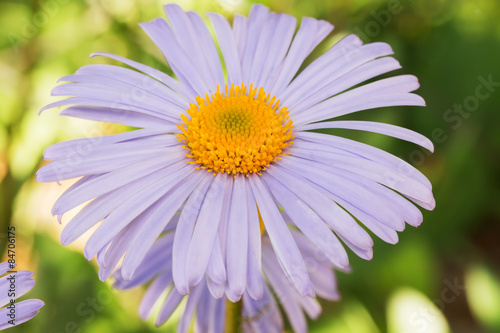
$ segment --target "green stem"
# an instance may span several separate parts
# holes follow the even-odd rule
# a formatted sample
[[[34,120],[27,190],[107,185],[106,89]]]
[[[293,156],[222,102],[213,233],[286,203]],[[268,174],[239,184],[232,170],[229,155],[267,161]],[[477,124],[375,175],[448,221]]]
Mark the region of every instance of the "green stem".
[[[241,313],[242,315],[242,302],[241,300],[236,303],[234,303],[226,299],[226,312],[225,329],[225,333],[237,333],[241,331],[240,329],[242,320]]]

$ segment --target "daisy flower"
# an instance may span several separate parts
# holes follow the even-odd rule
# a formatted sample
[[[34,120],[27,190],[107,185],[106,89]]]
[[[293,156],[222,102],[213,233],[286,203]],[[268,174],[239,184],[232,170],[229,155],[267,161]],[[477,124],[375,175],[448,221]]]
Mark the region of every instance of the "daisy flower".
[[[52,161],[37,171],[38,182],[53,182],[82,177],[55,202],[52,213],[59,216],[84,203],[89,202],[64,228],[60,239],[65,246],[98,224],[86,245],[83,253],[89,260],[99,253],[104,257],[109,273],[123,255],[122,275],[130,279],[163,229],[178,219],[173,245],[173,279],[179,294],[186,294],[206,276],[218,283],[227,283],[229,293],[235,300],[247,292],[255,299],[261,298],[264,292],[261,270],[261,232],[268,236],[280,267],[301,295],[315,296],[312,283],[298,246],[279,210],[284,209],[294,224],[340,270],[349,266],[345,245],[362,258],[371,259],[373,240],[363,226],[385,241],[395,244],[406,223],[418,227],[423,216],[415,204],[427,209],[435,207],[431,185],[424,175],[404,161],[377,148],[337,136],[310,132],[322,128],[340,128],[375,132],[412,142],[432,150],[432,142],[418,133],[389,124],[363,121],[336,121],[332,118],[364,110],[397,105],[424,106],[424,100],[411,92],[420,87],[415,76],[400,75],[364,84],[368,80],[400,68],[389,45],[382,43],[364,44],[356,35],[348,35],[299,72],[303,61],[334,28],[329,22],[304,17],[297,29],[297,19],[289,15],[273,13],[266,6],[254,5],[248,17],[236,15],[231,25],[222,15],[208,13],[216,35],[215,41],[198,13],[183,11],[178,5],[165,5],[168,24],[162,17],[140,25],[163,53],[176,78],[129,59],[106,53],[92,54],[120,61],[131,68],[109,65],[87,65],[60,79],[66,83],[53,88],[52,95],[70,97],[46,106],[41,110],[64,106],[63,115],[98,121],[125,124],[139,129],[114,135],[60,142],[45,150],[44,159]]]
[[[224,297],[224,284],[219,284],[211,280],[208,276],[192,289],[188,296],[179,293],[173,284],[172,265],[172,254],[175,235],[171,231],[158,239],[146,255],[139,268],[128,281],[123,277],[121,268],[115,272],[115,287],[124,290],[150,283],[139,307],[139,315],[144,320],[151,316],[155,308],[159,309],[156,319],[156,325],[160,326],[167,321],[182,302],[184,308],[178,323],[177,332],[187,332],[191,325],[191,321],[195,318],[195,332],[212,332],[216,333],[225,331],[227,306],[236,307],[231,311],[240,311],[241,327],[244,332],[283,332],[283,320],[278,304],[280,304],[295,332],[307,332],[306,315],[314,319],[320,315],[321,307],[315,298],[300,295],[279,267],[279,261],[274,251],[268,236],[264,235],[262,239],[263,260],[262,265],[265,281],[262,299],[256,300],[244,293],[239,307],[229,303]],[[337,283],[330,262],[317,255],[318,249],[304,236],[296,230],[291,230],[291,234],[306,262],[312,281],[312,285],[317,295],[330,300],[338,300]]]
[[[13,265],[7,262],[2,262],[0,266],[0,330],[2,330],[19,325],[31,319],[38,314],[39,309],[45,305],[41,300],[35,299],[31,299],[17,302],[17,299],[21,297],[33,288],[35,281],[31,278],[34,272],[26,271],[10,271]]]

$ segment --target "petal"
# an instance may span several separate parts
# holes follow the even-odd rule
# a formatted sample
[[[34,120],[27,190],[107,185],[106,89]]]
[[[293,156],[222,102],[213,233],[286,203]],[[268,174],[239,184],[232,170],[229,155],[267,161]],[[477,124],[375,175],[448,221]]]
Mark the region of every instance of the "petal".
[[[298,167],[297,163],[303,160],[296,160],[293,156],[288,156],[289,158],[281,160],[279,165],[288,169],[280,168],[268,168],[269,173],[287,187],[301,200],[306,204],[328,224],[336,234],[340,236],[361,248],[369,248],[373,246],[373,242],[368,233],[360,226],[356,222],[347,212],[340,207],[319,187],[314,185],[314,182],[305,180],[310,179],[309,174],[290,174],[291,169],[295,171],[293,167]],[[347,266],[347,257],[340,251],[335,261],[341,269]],[[339,245],[334,243],[333,245],[339,252],[342,248]],[[317,169],[313,170],[313,165],[309,173],[319,172]],[[323,176],[330,176],[326,172]]]
[[[93,198],[101,196],[129,183],[148,175],[176,162],[176,159],[170,159],[165,156],[160,156],[141,162],[120,168],[98,176],[89,176],[93,179],[88,179],[83,183],[69,189],[60,196],[52,208],[52,214],[57,215],[63,214],[68,211]]]
[[[207,287],[203,284],[199,284],[193,288],[191,292],[187,298],[187,302],[181,318],[179,321],[177,328],[177,333],[187,333],[191,325],[193,314],[200,298],[203,289]]]
[[[256,83],[256,87],[263,87],[265,91],[270,91],[272,87],[271,86],[279,72],[280,67],[286,55],[291,43],[297,24],[297,19],[291,15],[281,14],[276,14],[276,24],[270,29],[264,29],[264,32],[270,36],[270,43],[260,49],[263,57],[260,67],[254,66],[259,73],[258,79]],[[260,51],[256,51],[257,54]]]
[[[162,133],[164,133],[162,129],[139,129],[137,130],[117,134],[104,136],[99,132],[101,136],[70,140],[56,143],[46,148],[43,154],[45,160],[53,160],[70,154],[77,155],[84,155],[88,153],[98,146],[110,145],[118,142],[129,141],[134,141],[135,138],[139,140]]]
[[[327,257],[333,264],[342,269],[348,266],[348,259],[346,251],[336,236],[330,230],[322,219],[308,206],[302,201],[291,191],[286,188],[284,184],[280,183],[277,179],[271,177],[272,173],[263,177],[264,180],[276,199],[290,217],[296,226],[303,232],[305,236],[314,241],[317,247],[323,251]],[[268,169],[273,166],[269,166]]]
[[[53,88],[51,94],[54,96],[70,96],[85,99],[108,102],[111,106],[114,102],[117,109],[126,105],[136,110],[141,110],[145,115],[154,116],[172,123],[180,122],[180,114],[186,110],[167,100],[159,97],[146,90],[136,86],[123,88],[115,85],[105,86],[101,86],[93,84],[81,83],[66,83]],[[71,102],[71,99],[63,101]],[[129,111],[125,108],[124,112]],[[103,81],[106,79],[100,79]]]
[[[294,332],[300,332],[307,333],[307,323],[303,312],[294,296],[295,290],[290,284],[288,279],[283,275],[279,268],[278,261],[270,246],[263,246],[263,260],[264,270],[269,282],[278,298],[281,305],[286,313]]]
[[[165,58],[176,75],[179,80],[185,85],[192,88],[193,91],[198,95],[204,96],[209,90],[208,86],[205,83],[188,56],[181,46],[180,46],[167,22],[161,18],[158,18],[148,22],[139,24],[139,25],[146,33],[162,52]]]
[[[104,96],[102,100],[91,95],[90,97],[71,97],[55,102],[49,104],[40,109],[40,113],[50,108],[61,107],[59,106],[76,105],[120,109],[124,112],[130,111],[146,115],[147,116],[159,117],[169,122],[175,122],[175,118],[169,116],[164,113],[164,110],[161,105],[151,106],[148,108],[143,107],[143,104],[132,101],[126,101],[119,98],[117,99],[107,99]]]
[[[224,74],[223,74],[221,62],[218,51],[213,38],[203,20],[197,13],[193,12],[187,12],[188,15],[196,31],[196,33],[199,37],[200,46],[203,50],[202,49],[202,54],[206,55],[206,60],[212,76],[215,80],[215,83],[223,86],[225,82]]]
[[[95,199],[85,206],[68,224],[63,230],[61,234],[61,243],[65,246],[73,242],[93,226],[105,218],[131,198],[136,198],[138,192],[143,191],[154,184],[159,182],[172,172],[172,168],[170,166],[128,184]],[[179,168],[185,165],[183,164],[176,166]],[[133,203],[132,207],[137,206]]]
[[[139,231],[130,246],[124,258],[122,267],[123,275],[126,279],[132,276],[143,260],[147,252],[151,247],[162,232],[166,225],[169,223],[176,212],[206,175],[196,170],[189,175],[186,174],[182,180],[172,187],[169,191],[163,198],[157,207],[151,214]]]
[[[3,275],[16,266],[16,264],[12,264],[8,262],[3,262],[1,263],[0,264],[0,276],[2,276]],[[10,266],[12,265],[13,267]]]
[[[300,132],[296,134],[296,138],[315,143],[319,151],[322,146],[333,147],[337,150],[350,155],[354,154],[377,163],[388,167],[392,169],[394,174],[411,177],[431,189],[431,184],[427,178],[419,171],[408,163],[397,157],[382,150],[369,145],[332,135],[318,133]]]
[[[177,41],[189,60],[191,64],[205,84],[211,91],[215,92],[218,84],[221,85],[224,83],[220,61],[211,37],[205,25],[206,24],[199,24],[195,27],[192,23],[191,18],[197,20],[198,23],[203,23],[199,15],[193,12],[190,13],[191,19],[181,8],[181,7],[175,4],[164,5],[164,9],[173,32]],[[216,71],[211,72],[211,67]],[[207,47],[206,51],[202,47]]]
[[[171,274],[165,273],[153,281],[142,298],[139,308],[138,312],[140,317],[145,321],[151,314],[153,307],[157,301],[170,284],[171,284],[172,280]]]
[[[102,122],[121,124],[134,127],[145,128],[161,128],[166,133],[178,132],[177,127],[171,122],[161,118],[154,116],[145,115],[138,112],[135,112],[122,109],[97,107],[79,106],[75,106],[73,107],[69,107],[59,113],[62,115]]]
[[[239,57],[240,59],[242,56],[244,51],[247,31],[248,24],[248,20],[247,17],[243,16],[244,15],[235,14],[233,19],[232,32],[233,30],[234,39],[237,45],[237,49]]]
[[[270,92],[271,96],[279,95],[290,82],[296,74],[302,63],[317,45],[333,30],[333,26],[329,23],[325,21],[316,20],[308,17],[304,17],[300,27],[295,36],[288,52],[283,62],[279,72]]]
[[[244,319],[242,326],[244,333],[257,333],[261,332],[278,333],[283,332],[283,320],[280,311],[272,294],[267,285],[266,285],[261,298],[256,300],[247,294],[244,295],[243,300],[243,313]]]
[[[304,262],[296,245],[273,199],[258,176],[253,174],[249,179],[256,202],[267,232],[271,241],[273,248],[276,252],[280,265],[288,278],[298,290],[301,295],[315,296]]]
[[[245,181],[248,217],[248,254],[247,283],[247,293],[254,299],[261,299],[264,291],[264,285],[262,277],[261,258],[261,239],[260,222],[255,199],[253,195],[251,187],[248,181]]]
[[[158,70],[151,67],[134,61],[120,56],[104,52],[96,52],[91,55],[91,57],[98,56],[102,56],[117,60],[144,73],[161,82],[179,94],[189,99],[190,101],[195,102],[196,95],[190,90],[179,82],[161,71]]]
[[[32,289],[35,284],[35,280],[31,278],[34,273],[30,271],[20,271],[12,273],[5,276],[0,279],[0,306],[3,306],[9,303],[9,301],[13,298],[10,291],[10,287],[13,283],[15,286],[15,293],[14,298],[17,299],[21,297],[25,294]]]
[[[304,125],[295,129],[296,131],[300,131],[329,128],[338,128],[359,130],[372,132],[386,135],[417,144],[433,152],[434,149],[432,141],[420,134],[411,130],[401,127],[388,124],[368,121],[330,121]]]
[[[381,80],[358,87],[328,99],[314,106],[305,112],[294,116],[294,124],[298,126],[309,123],[341,116],[359,111],[382,107],[399,105],[418,106],[425,106],[425,102],[419,95],[408,93],[418,88],[418,81],[414,76],[408,75],[402,75]]]
[[[125,277],[123,273],[123,265],[115,274],[116,280],[113,286],[121,290],[133,288],[137,286],[142,285],[148,282],[156,276],[162,274],[166,274],[171,275],[172,265],[172,249],[173,233],[160,237],[156,243],[150,248],[146,256],[141,264],[141,269],[134,272],[133,276]]]
[[[306,238],[306,236],[300,232],[292,230],[292,234],[299,248],[299,249],[306,261],[307,266],[313,286],[318,296],[334,302],[340,298],[337,288],[337,281],[335,275],[329,262],[325,260],[324,255],[319,248],[316,247],[316,243]]]
[[[388,72],[401,68],[401,64],[393,58],[389,57],[385,57],[369,61],[339,77],[334,79],[328,84],[318,83],[318,84],[313,91],[301,91],[303,99],[295,104],[290,104],[289,108],[293,115],[301,113],[308,110],[313,106],[333,96],[366,81],[367,80]]]
[[[16,312],[15,327],[31,319],[39,313],[39,309],[46,304],[42,301],[37,299],[28,299],[30,300],[25,300],[16,304]],[[10,309],[4,308],[0,310],[0,318],[0,331],[14,326],[8,322],[11,318],[7,315],[10,313]]]
[[[330,149],[326,146],[295,140],[294,144],[294,148],[288,148],[291,155],[305,159],[320,162],[333,168],[345,170],[358,175],[369,179],[394,189],[403,194],[425,201],[430,201],[432,197],[432,191],[425,185],[419,182],[415,179],[404,174],[396,172],[391,168],[353,154],[347,156],[343,151],[334,148]]]
[[[159,200],[165,193],[192,173],[193,167],[187,164],[185,167],[174,172],[170,171],[170,167],[165,168],[162,176],[158,177],[156,182],[152,184],[148,187],[136,192],[125,201],[115,210],[111,212],[89,239],[84,250],[84,254],[89,261],[109,240],[113,238],[127,225],[134,219]],[[153,209],[146,212],[148,215],[153,213]]]
[[[239,85],[242,81],[242,77],[241,66],[236,43],[229,24],[225,18],[222,15],[214,13],[207,13],[213,25],[220,48],[227,70],[228,77],[227,81],[228,87],[232,84]]]
[[[251,7],[247,23],[247,30],[244,50],[241,57],[242,76],[243,82],[252,82],[251,79],[252,64],[255,58],[255,53],[259,42],[263,39],[261,36],[261,32],[269,16],[269,8],[258,4]]]
[[[53,182],[65,180],[83,176],[106,173],[147,159],[151,159],[163,154],[168,155],[173,159],[182,160],[185,153],[181,147],[168,147],[154,146],[146,148],[143,142],[138,143],[124,143],[102,147],[96,147],[90,152],[80,155],[78,153],[58,159],[44,166],[37,171],[37,181],[44,182]]]
[[[208,332],[224,332],[225,325],[226,303],[226,299],[220,299],[213,302],[215,303],[211,308],[210,306],[211,313]]]
[[[393,54],[391,47],[387,44],[383,43],[374,43],[362,46],[361,41],[356,35],[349,35],[336,44],[329,50],[304,69],[298,76],[286,89],[283,93],[283,101],[288,106],[293,107],[319,90],[340,79],[351,77],[353,71],[362,65],[376,58]]]
[[[246,284],[248,244],[248,216],[244,212],[248,212],[247,203],[245,178],[242,174],[235,177],[232,194],[230,211],[228,225],[227,250],[227,269],[229,289],[228,292],[228,297],[230,301],[235,302],[239,301],[245,290]],[[254,224],[256,221],[252,221]]]
[[[103,282],[108,279],[113,272],[116,266],[125,253],[129,247],[135,236],[146,220],[144,215],[141,215],[128,225],[119,232],[117,236],[113,239],[111,243],[105,252],[103,260],[100,264],[99,273],[99,279]]]
[[[173,89],[172,86],[169,86],[149,73],[144,74],[127,68],[112,65],[94,64],[81,67],[72,75],[63,77],[58,81],[66,81],[92,83],[102,85],[103,81],[111,85],[123,87],[139,86],[141,88],[184,109],[189,108],[189,102],[187,98]],[[169,82],[173,85],[177,87],[181,85],[169,76]],[[163,77],[168,77],[161,71]]]
[[[358,183],[346,178],[344,174],[341,176],[328,171],[330,169],[315,162],[301,160],[290,155],[286,160],[283,158],[281,165],[285,167],[292,172],[295,176],[302,175],[310,181],[320,187],[328,191],[333,199],[341,198],[381,221],[388,226],[404,223],[401,218],[388,204],[389,202],[379,197],[374,193],[366,188],[367,183]],[[351,239],[345,238],[354,244],[358,247],[367,249],[370,246],[364,246],[360,243],[356,243],[352,237]]]
[[[168,320],[174,311],[179,305],[181,301],[185,296],[177,292],[176,288],[171,288],[167,297],[163,304],[161,309],[155,322],[157,327],[161,325]]]
[[[225,282],[227,278],[226,274],[226,270],[225,263],[221,251],[219,236],[217,234],[215,243],[211,252],[209,262],[207,268],[207,276],[213,281],[218,284],[222,285],[222,294],[224,293]],[[215,294],[214,297],[218,298],[222,297],[222,295],[217,297]]]
[[[181,213],[176,231],[175,233],[173,245],[173,277],[175,285],[179,292],[183,294],[189,294],[189,286],[187,278],[187,257],[195,224],[199,216],[199,214],[202,204],[213,178],[207,174],[207,175],[194,191],[192,195],[189,197],[185,206]]]
[[[216,238],[222,210],[224,192],[229,189],[225,186],[227,175],[218,173],[215,177],[204,199],[196,224],[187,256],[188,281],[191,286],[198,284],[204,276]]]
[[[224,297],[225,289],[225,280],[223,283],[219,283],[214,281],[207,275],[207,277],[206,282],[211,295],[216,299],[221,299]]]

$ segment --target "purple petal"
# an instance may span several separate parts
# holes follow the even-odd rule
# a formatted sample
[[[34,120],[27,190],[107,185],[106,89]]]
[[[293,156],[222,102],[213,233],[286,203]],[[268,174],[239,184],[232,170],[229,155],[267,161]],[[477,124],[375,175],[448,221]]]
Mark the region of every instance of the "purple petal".
[[[29,299],[16,304],[16,312],[15,327],[31,319],[39,313],[39,309],[45,305],[43,301],[36,299]],[[4,308],[0,310],[0,326],[0,331],[14,326],[7,321],[11,319],[8,315],[11,309]]]
[[[157,209],[153,211],[139,231],[131,244],[123,262],[123,274],[125,278],[130,277],[140,265],[149,248],[153,245],[155,241],[180,207],[196,187],[202,180],[205,174],[195,171],[189,175],[187,175],[166,194]]]
[[[90,238],[86,244],[84,251],[86,258],[90,260],[107,242],[118,234],[120,230],[130,223],[135,218],[156,202],[175,185],[183,180],[190,175],[194,167],[188,165],[176,171],[171,171],[170,166],[160,171],[164,172],[154,175],[160,176],[155,183],[133,194],[116,209],[110,213],[103,222]],[[151,214],[152,210],[145,213]]]
[[[279,74],[270,91],[271,96],[279,95],[290,82],[296,74],[302,63],[317,45],[330,33],[333,28],[331,24],[325,21],[321,21],[306,17],[304,17],[300,27],[295,36],[288,52],[283,62]]]
[[[68,224],[63,230],[61,234],[61,243],[65,246],[73,242],[100,221],[112,213],[116,209],[121,206],[131,198],[135,198],[138,192],[142,191],[163,179],[172,172],[171,168],[167,167],[119,188],[95,199],[88,204],[83,208],[78,213]],[[178,165],[179,168],[185,167],[184,163]]]
[[[302,295],[314,296],[314,292],[303,260],[297,247],[273,199],[258,176],[252,175],[249,180],[259,210],[266,229],[281,266],[286,275]]]
[[[296,196],[293,192],[289,190],[281,183],[273,177],[267,175],[263,177],[274,196],[290,217],[294,223],[307,237],[315,242],[317,247],[325,252],[325,254],[332,263],[341,269],[348,267],[348,259],[346,251],[336,236],[330,230],[322,219],[308,206]],[[269,166],[268,170],[273,166]]]
[[[191,325],[193,314],[198,303],[203,289],[206,289],[206,285],[202,283],[194,287],[187,298],[186,306],[184,310],[181,318],[179,321],[177,328],[177,333],[187,333]]]
[[[120,56],[104,52],[97,52],[92,54],[91,53],[91,57],[102,56],[117,60],[146,74],[161,82],[179,94],[187,98],[192,102],[195,102],[195,96],[192,91],[188,89],[178,81],[169,76],[161,71],[155,69],[151,67],[134,61]]]
[[[193,232],[196,221],[198,218],[201,207],[209,187],[213,179],[211,175],[207,174],[204,179],[193,192],[193,194],[189,197],[185,206],[181,213],[177,228],[175,233],[173,245],[173,277],[175,286],[181,294],[189,294],[189,285],[187,277],[187,258]]]
[[[56,143],[50,146],[45,150],[43,155],[45,160],[54,160],[66,155],[73,154],[77,154],[84,155],[88,153],[98,146],[111,145],[118,142],[121,142],[130,140],[146,138],[152,136],[164,133],[162,129],[141,129],[137,130],[131,131],[113,135],[101,136],[78,139],[70,140]],[[102,132],[97,134],[102,135]]]
[[[420,134],[411,130],[401,127],[383,123],[364,121],[332,121],[328,122],[323,122],[305,125],[295,128],[296,131],[302,131],[327,128],[338,128],[359,130],[372,132],[386,135],[417,144],[433,152],[434,149],[432,141]]]
[[[214,244],[213,248],[211,252],[209,262],[207,268],[207,276],[213,281],[218,284],[222,284],[222,292],[224,292],[225,283],[227,278],[226,273],[226,268],[224,260],[221,251],[219,236],[217,234]],[[217,298],[215,294],[214,297]],[[219,298],[223,296],[217,297]]]
[[[254,299],[258,299],[262,298],[264,285],[262,277],[261,258],[261,235],[259,219],[255,198],[254,197],[249,182],[245,181],[248,215],[248,255],[247,284],[247,293]]]
[[[373,246],[373,242],[368,233],[360,226],[356,222],[347,212],[337,205],[321,187],[322,184],[312,182],[308,174],[301,173],[291,174],[288,170],[295,170],[298,166],[295,158],[288,156],[288,158],[280,161],[280,168],[268,168],[268,172],[285,185],[298,197],[305,203],[334,230],[337,235],[341,236],[361,248],[369,248]],[[347,265],[346,257],[340,254],[342,258],[339,263],[341,268]],[[314,172],[319,173],[319,170],[311,166],[310,174]],[[324,173],[322,177],[326,176],[332,178],[329,174]],[[328,179],[328,181],[333,181],[333,179]],[[281,166],[282,166],[288,169],[281,168]],[[339,182],[341,180],[335,179]],[[342,248],[336,247],[340,250]],[[338,262],[340,258],[335,261]]]
[[[247,270],[248,238],[248,215],[243,213],[248,211],[247,204],[245,177],[242,175],[238,175],[235,180],[232,195],[230,212],[228,224],[227,251],[227,269],[229,289],[228,292],[228,298],[233,302],[239,301],[245,290]],[[257,221],[251,221],[253,224]]]
[[[218,226],[220,221],[221,213],[223,205],[223,196],[226,189],[225,186],[227,175],[219,173],[215,178],[210,187],[205,197],[199,214],[191,241],[187,257],[188,281],[191,286],[198,284],[204,276],[209,261],[211,250],[212,250],[216,239]]]
[[[56,215],[60,215],[68,211],[93,198],[101,196],[129,183],[146,176],[176,162],[176,159],[170,159],[166,156],[160,156],[151,159],[124,167],[96,177],[91,176],[92,178],[77,186],[69,189],[60,196],[52,208],[52,214]]]
[[[341,116],[359,111],[382,107],[399,105],[420,106],[425,106],[425,102],[420,96],[409,93],[419,87],[418,81],[414,76],[408,75],[402,75],[381,80],[358,87],[333,97],[314,106],[305,112],[294,116],[294,125],[299,126],[305,124]]]
[[[233,83],[237,85],[241,84],[242,80],[241,65],[235,40],[232,33],[230,25],[222,15],[214,13],[207,13],[213,25],[224,61],[227,69],[228,78],[227,81],[228,87]]]
[[[72,107],[69,107],[60,112],[61,115],[102,122],[121,124],[134,127],[145,128],[156,128],[160,129],[165,133],[174,133],[178,132],[178,128],[171,122],[155,116],[146,115],[141,113],[127,110],[114,108],[91,107],[83,106],[76,106]]]
[[[268,7],[258,4],[251,7],[247,23],[247,30],[244,49],[241,58],[242,76],[243,82],[255,82],[251,80],[252,63],[255,59],[255,53],[259,42],[266,37],[261,35],[261,31],[269,19],[269,9]]]
[[[136,71],[126,68],[118,66],[98,64],[92,64],[81,67],[72,75],[63,77],[58,81],[67,81],[88,83],[103,84],[103,80],[109,85],[127,88],[139,86],[141,88],[163,99],[175,104],[182,109],[190,108],[188,98],[177,92],[160,80]],[[169,77],[169,81],[174,85],[179,87],[180,83]],[[165,78],[166,74],[162,73]]]
[[[265,91],[271,91],[271,83],[276,79],[276,75],[278,75],[281,64],[286,55],[291,43],[297,24],[297,19],[291,15],[281,14],[274,14],[276,17],[276,25],[271,28],[273,29],[263,29],[270,38],[269,46],[259,48],[265,60],[260,63],[260,68],[255,67],[256,72],[260,73],[256,82],[256,87],[263,87]]]
[[[146,33],[162,52],[165,58],[176,75],[179,80],[185,85],[192,88],[195,93],[202,96],[210,90],[202,79],[186,53],[181,47],[177,41],[171,29],[164,19],[158,18],[148,22],[139,24],[139,25]]]
[[[164,5],[164,9],[175,37],[180,46],[187,56],[191,64],[206,85],[212,92],[216,91],[217,85],[224,85],[224,80],[221,64],[211,36],[207,29],[205,24],[199,24],[195,27],[192,23],[190,17],[176,4]],[[198,22],[203,22],[199,16],[192,11],[190,16],[194,19],[198,18]],[[209,47],[205,52],[203,46]],[[210,68],[218,70],[211,72]]]
[[[174,311],[179,305],[181,301],[185,296],[177,292],[176,288],[172,287],[168,295],[164,302],[159,314],[155,322],[156,326],[160,326],[161,325],[168,320]]]
[[[138,312],[140,317],[145,320],[150,316],[154,305],[163,293],[172,282],[171,274],[165,273],[153,281],[153,283],[149,286],[140,303]]]

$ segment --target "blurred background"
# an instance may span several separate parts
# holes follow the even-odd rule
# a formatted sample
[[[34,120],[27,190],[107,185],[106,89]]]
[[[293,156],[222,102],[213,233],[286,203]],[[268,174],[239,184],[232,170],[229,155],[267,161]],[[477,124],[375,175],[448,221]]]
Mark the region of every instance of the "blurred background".
[[[318,320],[309,322],[310,332],[355,333],[388,332],[392,333],[435,332],[500,332],[500,2],[496,0],[350,0],[274,0],[260,2],[279,12],[325,19],[335,24],[336,29],[305,63],[310,61],[348,33],[356,33],[366,42],[381,41],[390,43],[403,67],[397,74],[415,74],[422,84],[418,92],[427,102],[427,108],[397,107],[359,112],[348,119],[376,120],[411,128],[431,138],[435,145],[434,155],[409,143],[375,134],[340,132],[336,133],[380,147],[412,163],[429,177],[433,185],[437,206],[433,212],[424,212],[424,223],[417,229],[408,227],[394,246],[375,239],[374,260],[366,262],[351,254],[352,274],[338,273],[342,301],[335,303],[323,302],[323,314]],[[36,284],[28,298],[41,298],[47,304],[33,321],[13,328],[9,332],[57,333],[76,332],[175,332],[175,319],[156,329],[152,321],[142,322],[136,313],[143,289],[118,292],[98,280],[95,262],[87,262],[81,254],[85,238],[65,248],[59,244],[59,235],[63,227],[49,214],[54,200],[71,184],[36,184],[34,173],[42,164],[42,151],[52,143],[73,138],[94,136],[98,133],[111,134],[127,128],[61,117],[54,108],[38,116],[41,107],[57,99],[49,96],[59,77],[70,74],[83,65],[107,61],[102,59],[89,59],[88,54],[97,51],[111,52],[168,71],[161,54],[136,24],[163,15],[160,0],[31,0],[0,0],[0,255],[6,260],[6,235],[8,224],[16,228],[16,260],[19,268],[35,271]],[[236,13],[247,15],[253,0],[191,0],[178,2],[185,10],[217,11],[230,18]],[[70,214],[63,219],[63,225],[70,219]]]

